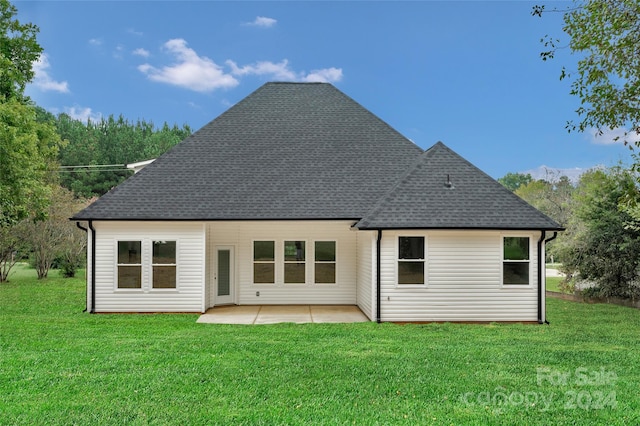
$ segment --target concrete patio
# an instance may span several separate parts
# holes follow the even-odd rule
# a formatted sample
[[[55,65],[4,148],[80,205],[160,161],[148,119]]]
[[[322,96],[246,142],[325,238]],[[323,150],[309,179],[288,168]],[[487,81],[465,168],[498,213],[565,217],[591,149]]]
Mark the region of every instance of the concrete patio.
[[[197,321],[199,323],[228,324],[270,324],[287,322],[296,323],[341,323],[364,322],[370,321],[357,306],[349,305],[247,305],[235,306],[223,306],[211,308],[205,313],[201,315]]]

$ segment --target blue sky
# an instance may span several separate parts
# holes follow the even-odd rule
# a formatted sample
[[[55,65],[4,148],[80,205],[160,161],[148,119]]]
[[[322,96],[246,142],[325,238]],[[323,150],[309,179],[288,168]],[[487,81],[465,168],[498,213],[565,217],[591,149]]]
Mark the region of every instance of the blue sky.
[[[592,134],[566,133],[565,122],[574,118],[580,100],[569,95],[569,83],[559,81],[560,68],[575,69],[576,58],[565,51],[546,64],[539,59],[540,39],[546,34],[563,37],[561,14],[549,14],[540,20],[529,13],[535,2],[515,1],[314,2],[126,1],[15,1],[20,21],[38,24],[44,55],[36,67],[38,76],[26,91],[37,104],[55,113],[65,112],[83,120],[121,114],[129,119],[191,126],[195,131],[267,81],[329,81],[424,149],[440,140],[496,179],[509,172],[524,172],[545,166],[566,169],[581,169],[630,161],[629,149],[611,142],[610,134],[596,139]]]

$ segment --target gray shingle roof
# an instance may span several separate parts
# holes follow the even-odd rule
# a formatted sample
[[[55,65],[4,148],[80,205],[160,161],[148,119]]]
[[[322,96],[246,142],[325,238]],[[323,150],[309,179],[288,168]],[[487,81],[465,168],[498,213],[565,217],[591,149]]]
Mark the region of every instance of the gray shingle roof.
[[[422,150],[381,120],[330,84],[316,83],[267,83],[136,174],[76,215],[74,219],[135,220],[311,219],[360,219],[414,161]]]
[[[73,217],[77,220],[261,220],[353,219],[361,229],[406,228],[559,229],[558,225],[440,143],[425,152],[332,85],[323,83],[267,83],[180,143],[165,154]],[[444,187],[447,173],[455,186],[454,190]]]
[[[360,229],[406,229],[410,228],[435,229],[519,229],[560,230],[561,226],[551,219],[534,208],[446,146],[442,142],[438,142],[419,157],[411,168],[401,178],[355,226]]]

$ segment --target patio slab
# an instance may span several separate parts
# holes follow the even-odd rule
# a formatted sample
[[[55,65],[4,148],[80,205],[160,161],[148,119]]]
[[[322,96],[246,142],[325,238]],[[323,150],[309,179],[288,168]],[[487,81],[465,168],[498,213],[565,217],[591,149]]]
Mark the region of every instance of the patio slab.
[[[197,320],[198,323],[232,324],[253,324],[255,321],[261,306],[251,305],[242,306],[222,306],[210,309]]]
[[[209,309],[206,313],[201,315],[197,321],[199,323],[230,324],[270,324],[287,322],[294,323],[338,323],[365,322],[369,321],[357,306],[349,305],[247,305],[235,306],[222,306]]]

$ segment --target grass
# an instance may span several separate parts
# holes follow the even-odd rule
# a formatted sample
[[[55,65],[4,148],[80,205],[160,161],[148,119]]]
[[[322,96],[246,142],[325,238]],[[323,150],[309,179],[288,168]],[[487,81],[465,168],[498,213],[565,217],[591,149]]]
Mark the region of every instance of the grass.
[[[200,425],[209,424],[539,424],[638,424],[640,420],[640,368],[639,333],[640,311],[617,306],[585,304],[547,299],[549,325],[375,324],[284,324],[255,326],[196,324],[196,315],[179,314],[135,315],[91,315],[83,313],[85,290],[82,279],[64,279],[54,276],[40,282],[23,271],[0,285],[0,425],[65,424]]]
[[[560,282],[565,278],[563,277],[546,277],[546,290],[548,290],[556,292],[562,292],[560,288],[559,287]]]

